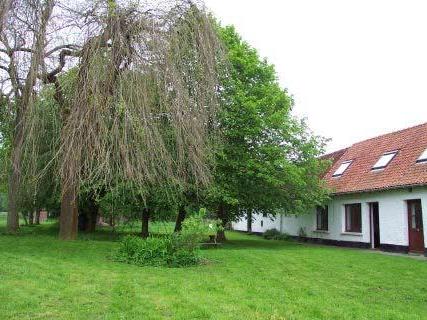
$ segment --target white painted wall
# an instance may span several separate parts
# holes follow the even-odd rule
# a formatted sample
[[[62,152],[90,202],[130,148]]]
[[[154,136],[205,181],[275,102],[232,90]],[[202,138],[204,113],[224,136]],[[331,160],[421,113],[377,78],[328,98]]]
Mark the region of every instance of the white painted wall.
[[[254,214],[253,217],[252,228],[252,232],[258,232],[262,233],[267,230],[275,228],[275,229],[280,230],[280,217],[279,215],[274,218],[269,217],[265,217],[261,214]],[[232,223],[232,227],[234,230],[243,231],[247,231],[247,221],[244,217],[242,219],[236,222]]]
[[[263,232],[271,228],[275,228],[283,232],[297,237],[302,227],[308,237],[330,239],[344,241],[352,241],[370,243],[370,229],[369,202],[379,202],[380,234],[380,243],[397,245],[408,246],[408,232],[407,209],[406,201],[412,199],[421,199],[422,203],[425,247],[427,248],[427,187],[413,188],[411,193],[409,188],[402,189],[350,195],[334,197],[328,204],[329,208],[329,228],[328,232],[323,232],[316,231],[316,214],[314,210],[306,215],[296,217],[294,216],[278,216],[272,221],[267,217],[263,217],[260,213],[254,216],[255,219],[252,225],[252,232]],[[344,205],[351,203],[362,203],[362,232],[359,234],[353,234],[344,232],[345,222],[344,213]],[[233,224],[233,229],[243,231],[247,231],[247,224],[245,218]],[[263,221],[263,227],[261,227],[261,221]]]

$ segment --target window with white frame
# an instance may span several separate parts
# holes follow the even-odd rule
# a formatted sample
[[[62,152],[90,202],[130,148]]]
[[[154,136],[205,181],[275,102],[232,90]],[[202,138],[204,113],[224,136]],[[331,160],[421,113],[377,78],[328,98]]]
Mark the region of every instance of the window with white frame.
[[[417,160],[416,162],[419,163],[427,163],[427,149],[424,150],[424,151]]]
[[[375,170],[382,169],[386,168],[389,163],[391,162],[398,152],[399,151],[390,151],[392,152],[388,152],[384,153],[374,165],[371,170]]]
[[[348,160],[350,161],[345,161],[341,163],[341,164],[335,172],[334,171],[333,177],[337,177],[343,175],[343,174],[348,168],[351,165],[352,161],[353,160]]]

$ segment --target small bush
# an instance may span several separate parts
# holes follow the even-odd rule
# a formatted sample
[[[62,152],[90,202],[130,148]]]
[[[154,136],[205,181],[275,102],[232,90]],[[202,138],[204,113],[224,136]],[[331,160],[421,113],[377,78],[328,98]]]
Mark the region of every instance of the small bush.
[[[200,211],[192,216],[188,217],[183,223],[181,234],[182,239],[186,244],[186,246],[195,247],[195,246],[199,247],[202,241],[208,241],[210,236],[216,236],[217,232],[222,229],[221,222],[217,220],[213,220],[205,219],[206,213],[205,209],[200,209]]]
[[[179,235],[174,234],[161,237],[151,237],[144,239],[134,236],[126,236],[121,242],[118,250],[115,255],[115,260],[118,261],[143,266],[166,266],[177,267],[193,265],[198,263],[200,258],[199,257],[197,247],[191,247],[186,245],[186,241]]]
[[[166,261],[166,265],[170,267],[183,267],[195,265],[199,264],[202,259],[201,258],[198,251],[192,251],[184,249],[177,249],[172,255],[167,257]]]
[[[158,266],[181,267],[189,266],[198,264],[201,260],[199,253],[201,242],[211,234],[216,232],[216,222],[204,220],[205,212],[202,210],[184,221],[181,233],[176,233],[162,237],[151,237],[144,239],[133,236],[127,236],[121,242],[118,250],[115,255],[115,260],[121,262],[144,266]]]
[[[281,232],[274,228],[272,229],[267,230],[263,233],[263,237],[266,239],[271,240],[285,240],[289,239],[289,236],[286,234]]]

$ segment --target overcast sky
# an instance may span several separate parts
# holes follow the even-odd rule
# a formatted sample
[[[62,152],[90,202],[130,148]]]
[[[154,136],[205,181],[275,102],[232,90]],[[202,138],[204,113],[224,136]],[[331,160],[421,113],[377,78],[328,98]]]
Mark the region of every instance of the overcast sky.
[[[296,115],[306,117],[311,128],[315,133],[332,139],[326,150],[333,151],[364,139],[417,124],[427,122],[427,0],[321,0],[205,0],[207,7],[225,24],[233,24],[243,37],[276,67],[281,85],[294,95],[296,104],[294,110]]]

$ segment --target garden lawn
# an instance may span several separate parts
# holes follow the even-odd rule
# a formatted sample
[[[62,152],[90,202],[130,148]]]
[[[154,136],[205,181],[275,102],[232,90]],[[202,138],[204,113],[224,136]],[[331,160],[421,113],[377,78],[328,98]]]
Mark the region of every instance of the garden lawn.
[[[105,231],[92,236],[82,236],[80,240],[71,242],[61,242],[56,239],[55,225],[48,224],[35,227],[24,227],[19,236],[0,235],[0,319],[211,319],[427,319],[427,262],[406,257],[384,255],[362,250],[310,245],[283,241],[268,241],[258,237],[231,232],[227,234],[230,241],[221,248],[204,250],[202,255],[211,261],[201,266],[179,269],[147,267],[140,267],[114,262],[109,258],[118,244],[114,235]]]

